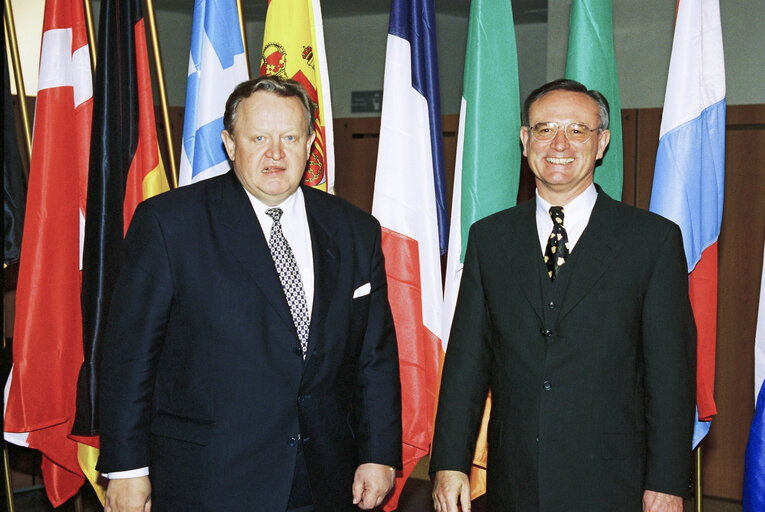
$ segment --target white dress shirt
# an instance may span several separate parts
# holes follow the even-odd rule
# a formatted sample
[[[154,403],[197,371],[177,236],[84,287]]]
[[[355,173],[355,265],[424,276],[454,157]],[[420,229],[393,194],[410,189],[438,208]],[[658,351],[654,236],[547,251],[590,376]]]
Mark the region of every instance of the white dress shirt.
[[[569,247],[569,253],[573,252],[575,246],[586,227],[597,199],[597,191],[593,183],[587,189],[563,207],[564,211],[564,220],[563,225],[568,237]],[[553,205],[542,199],[537,190],[536,195],[536,222],[542,255],[544,255],[548,239],[553,227],[553,223],[548,210]]]
[[[280,222],[282,226],[282,231],[295,257],[299,269],[305,295],[308,312],[310,318],[313,304],[314,284],[313,258],[311,241],[303,192],[299,187],[297,190],[280,204],[274,207],[282,208],[283,212]],[[266,212],[270,208],[245,190],[254,210],[267,243],[270,237],[270,232],[274,221]],[[136,469],[102,474],[105,478],[114,479],[120,479],[140,477],[149,475],[149,467],[145,467]]]
[[[249,198],[264,234],[267,243],[274,220],[266,214],[266,210],[277,207],[283,209],[283,214],[280,220],[282,231],[295,257],[299,269],[305,295],[309,318],[311,317],[314,291],[314,273],[312,247],[303,192],[299,187],[296,192],[291,195],[280,204],[274,207],[269,207],[247,192]]]

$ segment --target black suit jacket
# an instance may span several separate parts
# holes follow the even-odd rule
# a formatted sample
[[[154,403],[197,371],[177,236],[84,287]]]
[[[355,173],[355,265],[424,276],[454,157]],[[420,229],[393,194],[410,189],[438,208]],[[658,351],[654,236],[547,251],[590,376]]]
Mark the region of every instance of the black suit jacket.
[[[588,225],[559,275],[560,289],[550,292],[540,248],[533,200],[480,221],[471,228],[458,301],[445,361],[430,470],[469,470],[487,391],[492,390],[492,409],[488,432],[487,492],[490,510],[524,512],[597,511],[640,511],[644,488],[684,496],[689,484],[695,380],[695,328],[689,303],[686,266],[679,227],[659,216],[616,202],[600,191]]]
[[[311,189],[303,188],[313,251],[315,288],[307,357],[304,362],[291,315],[262,231],[245,192],[233,172],[173,191],[144,202],[138,207],[124,243],[122,267],[112,304],[101,369],[101,453],[97,469],[107,472],[150,466],[153,506],[158,512],[182,510],[281,511],[286,509],[298,448],[304,449],[315,506],[320,511],[353,510],[351,484],[356,466],[367,461],[401,467],[400,385],[395,334],[388,301],[379,225],[372,217],[340,199]],[[369,282],[371,292],[354,299],[354,290]]]

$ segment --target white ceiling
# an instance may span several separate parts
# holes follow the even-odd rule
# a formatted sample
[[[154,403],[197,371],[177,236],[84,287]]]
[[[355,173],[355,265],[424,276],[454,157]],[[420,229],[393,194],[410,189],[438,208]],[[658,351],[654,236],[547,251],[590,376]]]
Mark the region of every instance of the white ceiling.
[[[322,12],[324,17],[336,17],[388,13],[390,8],[390,0],[322,0]],[[544,23],[547,19],[547,0],[512,0],[514,16],[516,23]],[[468,17],[470,0],[435,0],[437,13]],[[264,0],[242,0],[245,20],[264,20],[268,1]],[[168,10],[180,12],[190,12],[193,8],[193,0],[154,0],[154,9]]]

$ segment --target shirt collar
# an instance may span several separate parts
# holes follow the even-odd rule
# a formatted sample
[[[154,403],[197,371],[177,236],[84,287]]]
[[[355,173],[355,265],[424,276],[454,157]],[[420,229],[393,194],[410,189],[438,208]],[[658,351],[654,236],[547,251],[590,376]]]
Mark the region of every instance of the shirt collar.
[[[572,224],[584,219],[588,219],[591,213],[597,199],[597,189],[592,182],[582,193],[563,207],[565,217],[564,224]],[[536,198],[537,210],[541,210],[544,214],[549,216],[549,208],[553,205],[542,198],[537,189]]]
[[[275,206],[268,206],[253,195],[245,188],[245,190],[254,210],[259,215],[257,216],[265,215],[265,211],[271,208],[281,208],[283,211],[283,215],[289,218],[295,218],[300,212],[300,208],[304,202],[303,192],[299,186],[296,191],[279,204]]]

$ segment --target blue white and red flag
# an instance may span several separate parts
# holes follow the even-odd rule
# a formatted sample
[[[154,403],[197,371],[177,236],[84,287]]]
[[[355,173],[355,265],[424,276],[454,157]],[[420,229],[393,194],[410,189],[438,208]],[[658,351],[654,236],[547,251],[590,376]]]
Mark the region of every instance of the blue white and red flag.
[[[382,242],[388,282],[388,292],[398,339],[402,390],[403,454],[404,471],[397,479],[395,491],[386,504],[386,510],[395,509],[403,485],[419,459],[428,453],[432,435],[441,348],[442,305],[443,301],[440,256],[446,249],[448,228],[447,222],[434,6],[434,0],[392,0],[387,46],[380,137],[372,212],[382,224]]]
[[[717,243],[723,214],[726,92],[719,0],[679,0],[677,17],[654,176],[650,209],[678,224],[681,228],[689,273],[690,297],[698,332],[697,363],[697,419],[694,431],[693,448],[706,436],[716,409],[713,394],[714,388],[717,294]]]

